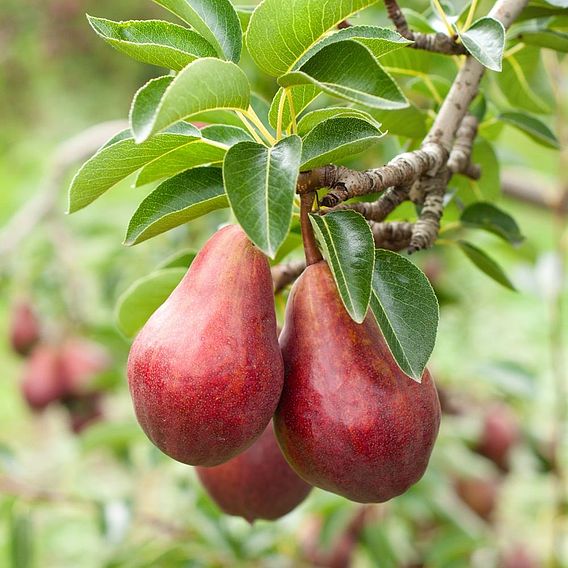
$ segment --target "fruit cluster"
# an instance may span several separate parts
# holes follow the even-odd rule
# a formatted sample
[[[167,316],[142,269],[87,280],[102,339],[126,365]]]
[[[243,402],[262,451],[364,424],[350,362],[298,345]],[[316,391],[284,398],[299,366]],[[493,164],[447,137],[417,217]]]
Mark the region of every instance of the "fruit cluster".
[[[267,258],[250,242],[240,227],[232,225],[217,231],[195,259],[186,276],[162,306],[152,316],[133,342],[128,363],[128,380],[137,418],[149,438],[166,454],[183,463],[197,466],[203,484],[224,511],[253,520],[257,518],[274,519],[288,512],[304,499],[312,485],[362,503],[383,502],[403,493],[423,476],[437,435],[441,411],[434,383],[426,370],[420,384],[406,377],[396,364],[372,314],[361,325],[354,322],[345,309],[326,261],[309,265],[293,287],[288,300],[285,325],[278,341],[271,274]]]
[[[41,412],[51,405],[60,403],[68,412],[70,429],[77,434],[88,426],[102,417],[102,393],[92,385],[93,379],[98,375],[108,370],[111,364],[108,352],[98,344],[79,337],[69,337],[59,342],[48,342],[42,337],[40,321],[29,301],[21,301],[14,304],[10,329],[10,341],[14,351],[26,358],[21,387],[23,398],[31,409],[36,412]]]

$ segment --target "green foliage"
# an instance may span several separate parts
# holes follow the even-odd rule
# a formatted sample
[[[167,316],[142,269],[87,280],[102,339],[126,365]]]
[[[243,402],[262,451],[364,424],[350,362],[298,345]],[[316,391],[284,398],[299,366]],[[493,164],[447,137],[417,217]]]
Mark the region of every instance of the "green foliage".
[[[489,69],[496,71],[501,71],[503,53],[505,42],[505,30],[500,21],[487,17],[476,21],[466,31],[459,34],[459,36],[471,55],[477,59],[480,63]]]
[[[153,0],[158,4],[164,7],[190,25],[210,43],[216,49],[218,56],[234,62],[239,62],[242,45],[242,29],[236,11],[229,0]]]
[[[374,265],[374,244],[371,232],[364,218],[359,214],[352,211],[336,211],[323,216],[311,215],[310,219],[319,241],[332,272],[345,308],[356,322],[361,323],[366,316],[371,296],[371,283]]]
[[[393,356],[403,371],[410,377],[419,382],[434,347],[439,316],[438,301],[430,283],[420,269],[407,259],[393,252],[378,249],[375,253],[375,266],[373,275],[370,307],[382,331]]]
[[[515,291],[515,288],[503,270],[496,261],[491,258],[482,250],[468,242],[461,240],[458,243],[460,248],[464,253],[477,267],[491,278],[503,286],[512,290]]]
[[[83,166],[71,184],[69,211],[78,211],[136,171],[135,187],[159,183],[142,201],[130,221],[124,244],[138,244],[227,206],[250,239],[272,259],[282,260],[302,245],[297,233],[291,234],[296,184],[300,172],[334,163],[350,163],[357,158],[375,167],[406,148],[413,149],[424,138],[456,74],[455,62],[445,55],[411,49],[412,42],[390,28],[360,22],[338,30],[338,24],[377,3],[373,0],[355,0],[326,2],[265,0],[254,7],[234,8],[228,0],[154,0],[192,28],[157,20],[119,22],[89,17],[92,28],[110,45],[140,61],[164,67],[172,73],[149,80],[134,96],[130,113],[130,131],[120,133]],[[536,44],[563,51],[562,23],[539,19],[543,9],[550,16],[557,14],[542,3],[526,9],[540,15],[524,17],[507,45],[502,23],[483,14],[488,7],[480,4],[473,12],[442,3],[468,53],[490,70],[501,71],[485,83],[473,106],[483,137],[476,138],[471,159],[483,172],[478,182],[457,174],[451,182],[454,199],[447,199],[448,219],[459,219],[458,232],[471,227],[494,233],[510,244],[520,244],[522,237],[514,218],[490,203],[500,197],[500,166],[494,146],[506,123],[547,147],[557,149],[559,142],[545,122],[518,109],[547,113],[553,101]],[[436,333],[435,303],[425,278],[407,261],[380,251],[382,262],[375,266],[375,252],[367,222],[353,212],[335,212],[310,218],[332,270],[345,306],[355,321],[363,321],[370,304],[400,367],[418,381],[430,354]],[[454,240],[467,257],[481,270],[506,287],[513,287],[499,265],[473,244]],[[438,27],[436,5],[423,11],[404,9],[412,29],[432,34]],[[407,310],[396,290],[396,274],[412,283],[404,293],[413,296]],[[244,29],[248,55],[239,67]],[[417,305],[430,314],[418,322]],[[205,122],[199,131],[187,121]],[[252,91],[263,92],[271,105]],[[258,69],[251,69],[249,57]]]
[[[379,129],[373,124],[364,119],[347,117],[332,117],[319,123],[305,135],[303,141],[301,162],[300,169],[307,170],[330,163],[336,163],[364,151],[379,141],[383,135]]]
[[[124,335],[128,337],[134,337],[154,311],[164,302],[181,280],[186,272],[185,268],[174,267],[158,270],[136,281],[122,294],[117,303],[116,312],[117,325]]]
[[[241,142],[232,147],[227,153],[223,166],[223,176],[228,199],[235,215],[240,224],[254,243],[270,257],[274,257],[287,235],[291,224],[293,203],[300,162],[302,144],[300,138],[294,135],[283,139],[270,148],[254,142]]]
[[[211,211],[228,206],[227,196],[224,190],[221,168],[203,167],[185,171],[163,182],[143,200],[130,221],[125,239],[125,244],[134,245],[167,231]]]
[[[197,58],[215,56],[215,51],[209,43],[199,34],[181,26],[159,20],[118,22],[88,16],[89,22],[98,35],[118,50],[141,62],[159,66],[178,71]]]

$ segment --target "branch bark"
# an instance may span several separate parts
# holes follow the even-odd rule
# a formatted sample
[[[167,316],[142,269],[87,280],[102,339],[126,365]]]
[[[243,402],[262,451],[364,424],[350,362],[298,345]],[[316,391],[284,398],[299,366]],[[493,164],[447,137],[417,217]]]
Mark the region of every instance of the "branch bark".
[[[415,227],[415,235],[410,245],[412,251],[431,246],[436,239],[443,208],[443,196],[452,173],[462,173],[476,179],[480,176],[480,168],[470,163],[473,141],[477,133],[477,120],[467,115],[469,107],[478,92],[484,68],[476,59],[468,57],[459,71],[420,149],[399,155],[382,167],[361,172],[338,166],[331,165],[300,173],[297,189],[299,195],[325,188],[331,189],[321,200],[323,206],[336,208],[344,201],[354,197],[386,191],[374,205],[353,204],[348,207],[369,215],[374,221],[382,221],[396,206],[409,197],[415,201],[412,192],[419,196],[418,202],[423,204],[421,216]],[[507,28],[515,20],[529,0],[498,0],[489,15],[498,20]],[[406,33],[407,23],[395,0],[385,0],[389,14],[399,29]]]

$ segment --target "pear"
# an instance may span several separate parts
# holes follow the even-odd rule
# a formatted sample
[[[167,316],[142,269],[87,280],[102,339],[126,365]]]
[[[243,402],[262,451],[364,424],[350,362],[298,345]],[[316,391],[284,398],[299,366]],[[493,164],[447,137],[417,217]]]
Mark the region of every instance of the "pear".
[[[271,275],[267,258],[249,240],[240,227],[232,225],[219,230],[205,245],[178,286],[164,303],[151,317],[135,339],[130,352],[128,364],[128,380],[137,418],[150,440],[167,455],[185,464],[211,466],[225,462],[246,449],[262,434],[276,409],[283,385],[283,363],[278,343]]]
[[[312,487],[299,478],[287,463],[278,446],[271,422],[261,436],[250,448],[224,464],[212,468],[198,467],[197,472],[202,483],[211,497],[224,512],[230,515],[241,516],[251,523],[257,519],[274,520],[286,515],[303,501],[309,493]]]
[[[98,343],[79,337],[69,337],[61,345],[60,350],[61,368],[66,384],[66,390],[68,395],[73,396],[78,396],[90,391],[94,379],[99,375],[109,370],[112,365],[112,361],[106,349]]]
[[[28,355],[40,339],[40,325],[34,309],[30,302],[25,300],[20,300],[13,305],[9,333],[11,346],[15,352],[23,356]]]
[[[495,463],[499,469],[505,472],[509,471],[510,467],[510,454],[519,441],[520,437],[519,425],[516,417],[510,408],[503,404],[495,404],[488,409],[483,419],[482,430],[477,444],[475,448],[477,452]]]
[[[321,261],[310,265],[295,283],[288,300],[284,328],[280,340],[285,366],[285,384],[281,400],[275,416],[276,435],[287,460],[296,472],[308,483],[358,502],[383,502],[403,493],[424,475],[439,428],[440,407],[435,387],[427,370],[419,383],[409,378],[397,366],[372,314],[368,315],[361,325],[353,321],[343,306],[327,262]]]
[[[21,386],[22,393],[24,398],[32,410],[37,411],[43,410],[50,404],[60,399],[65,394],[66,384],[62,374],[58,347],[47,344],[39,344],[34,348],[25,364]]]

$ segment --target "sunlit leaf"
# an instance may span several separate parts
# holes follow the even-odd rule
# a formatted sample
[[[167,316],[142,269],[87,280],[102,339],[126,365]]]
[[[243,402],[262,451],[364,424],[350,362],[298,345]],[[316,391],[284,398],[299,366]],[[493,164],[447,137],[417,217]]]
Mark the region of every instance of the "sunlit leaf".
[[[215,56],[215,50],[201,35],[184,27],[172,23],[158,20],[115,22],[110,20],[88,16],[89,22],[97,34],[116,49],[141,62],[155,65],[178,71],[197,58]]]

